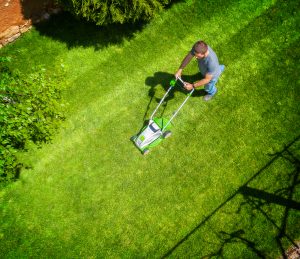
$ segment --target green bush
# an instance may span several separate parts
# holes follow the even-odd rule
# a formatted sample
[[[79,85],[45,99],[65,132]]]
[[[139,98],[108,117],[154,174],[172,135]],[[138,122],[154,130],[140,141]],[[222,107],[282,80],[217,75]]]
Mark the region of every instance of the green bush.
[[[137,20],[148,20],[165,7],[172,0],[125,0],[121,1],[109,0],[95,0],[91,1],[71,0],[57,0],[57,2],[63,5],[65,9],[77,15],[77,16],[85,18],[86,20],[95,22],[98,25],[103,25],[115,23],[120,23],[133,22]]]
[[[26,151],[26,146],[31,143],[40,144],[50,141],[61,120],[64,119],[63,110],[63,105],[61,97],[61,90],[64,82],[60,80],[62,75],[55,75],[51,78],[42,67],[34,68],[32,73],[25,76],[16,71],[11,71],[7,65],[11,58],[0,57],[0,181],[10,181],[15,179],[22,165],[17,158],[17,153],[21,151]]]

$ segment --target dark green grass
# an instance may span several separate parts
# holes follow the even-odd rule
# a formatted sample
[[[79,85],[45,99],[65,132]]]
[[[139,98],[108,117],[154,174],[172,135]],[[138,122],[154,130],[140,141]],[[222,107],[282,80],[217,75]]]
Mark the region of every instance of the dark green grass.
[[[197,3],[179,3],[140,30],[133,29],[116,40],[109,40],[95,28],[87,27],[88,35],[96,34],[95,38],[84,34],[85,25],[79,26],[75,35],[85,35],[79,40],[67,34],[70,29],[70,20],[55,33],[53,26],[57,21],[49,22],[50,31],[44,24],[1,52],[10,54],[18,59],[15,67],[27,71],[20,59],[33,63],[44,63],[52,70],[64,65],[68,72],[67,78],[70,86],[65,95],[69,102],[68,119],[52,143],[30,153],[23,159],[32,164],[32,169],[24,170],[19,181],[1,192],[1,253],[7,257],[131,257],[186,257],[223,256],[227,258],[275,258],[296,240],[300,239],[299,228],[299,151],[300,147],[299,84],[299,4],[295,1],[225,1]],[[205,39],[218,54],[220,61],[227,67],[218,84],[219,94],[211,103],[202,103],[200,95],[191,98],[174,122],[173,136],[154,149],[149,156],[143,158],[129,140],[141,127],[157,104],[183,57],[197,38]],[[183,91],[176,91],[169,99],[163,112],[164,116],[169,116],[185,97]],[[185,72],[186,80],[197,78],[197,66],[193,61]]]

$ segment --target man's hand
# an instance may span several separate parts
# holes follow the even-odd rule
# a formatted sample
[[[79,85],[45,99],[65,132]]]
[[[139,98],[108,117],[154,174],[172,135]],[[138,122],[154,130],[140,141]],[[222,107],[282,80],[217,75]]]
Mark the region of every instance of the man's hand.
[[[190,91],[194,88],[193,85],[194,84],[187,83],[186,82],[184,86],[185,88],[186,89]]]
[[[175,78],[178,79],[176,78],[181,77],[182,73],[182,69],[179,69],[175,74]]]

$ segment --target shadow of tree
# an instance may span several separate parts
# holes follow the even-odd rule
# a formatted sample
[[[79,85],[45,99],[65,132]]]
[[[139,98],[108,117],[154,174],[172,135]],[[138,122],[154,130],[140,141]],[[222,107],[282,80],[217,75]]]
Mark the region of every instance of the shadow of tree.
[[[245,232],[243,229],[239,229],[239,230],[228,233],[224,231],[220,231],[219,233],[216,233],[216,237],[217,236],[219,240],[222,240],[220,245],[217,251],[211,253],[202,257],[201,258],[205,259],[215,257],[219,257],[224,258],[223,254],[226,246],[228,244],[237,243],[241,243],[243,244],[253,252],[257,257],[261,258],[265,258],[265,255],[257,248],[257,244],[254,242],[244,237]]]
[[[297,157],[296,153],[300,151],[300,134],[294,140],[285,146],[282,150],[271,155],[272,159],[249,179],[229,197],[208,215],[194,228],[188,233],[161,257],[165,258],[169,256],[180,246],[185,242],[210,220],[215,215],[231,201],[238,196],[242,195],[244,199],[240,204],[238,209],[231,214],[240,214],[244,208],[253,220],[257,215],[257,212],[264,216],[266,220],[272,224],[276,228],[277,232],[275,238],[283,258],[287,258],[282,240],[285,237],[294,247],[298,249],[300,257],[300,248],[287,231],[287,225],[289,214],[291,209],[300,211],[300,201],[294,200],[294,194],[296,190],[300,185],[300,158]],[[291,173],[287,174],[287,178],[282,184],[283,188],[279,188],[272,193],[248,186],[261,175],[262,175],[277,161],[282,158],[284,159],[292,165],[294,169]],[[258,244],[244,236],[247,230],[243,229],[238,229],[231,232],[220,230],[216,235],[220,241],[217,249],[216,250],[200,258],[211,258],[215,256],[223,258],[223,253],[227,244],[233,243],[241,243],[244,245],[259,257],[262,258],[266,258],[264,252],[258,248]],[[268,212],[268,208],[272,207],[274,204],[282,206],[284,208],[284,212],[281,218],[281,223],[279,226]],[[294,151],[290,150],[294,147]],[[273,185],[271,181],[269,185]]]
[[[285,249],[283,243],[283,239],[286,238],[289,242],[291,244],[298,249],[298,254],[300,258],[300,247],[295,243],[293,239],[287,232],[287,226],[289,215],[290,209],[300,210],[300,202],[294,200],[294,194],[297,188],[300,184],[300,160],[286,147],[283,151],[272,154],[277,158],[282,158],[294,165],[294,169],[291,173],[287,174],[287,178],[285,182],[289,184],[282,188],[280,188],[274,191],[274,194],[261,190],[253,188],[247,186],[243,186],[240,188],[240,192],[244,197],[245,201],[240,206],[250,206],[252,215],[256,215],[257,212],[262,214],[277,230],[276,234],[275,239],[281,252],[283,258],[288,258],[285,252]],[[268,211],[268,208],[274,204],[279,205],[283,207],[284,211],[280,224],[276,223],[275,218],[274,220]]]
[[[69,48],[80,46],[85,47],[93,47],[98,50],[111,44],[118,44],[130,39],[146,25],[149,22],[141,20],[134,22],[130,22],[122,24],[113,24],[102,26],[97,26],[95,23],[86,21],[82,18],[77,17],[68,12],[64,12],[57,14],[53,14],[48,21],[41,22],[36,24],[35,27],[42,35],[47,36],[60,41],[66,43]],[[25,19],[33,18],[37,15],[41,15],[45,10],[57,7],[54,0],[21,0],[22,9],[22,13]],[[173,5],[182,1],[183,0],[173,0],[165,6],[165,10],[169,8]]]
[[[134,34],[142,30],[145,23],[139,22],[132,24],[119,24],[103,26],[98,26],[90,22],[75,18],[74,16],[67,12],[63,12],[58,14],[52,15],[48,21],[44,21],[35,25],[35,27],[39,32],[40,34],[65,43],[67,44],[68,48],[79,47],[93,47],[98,50],[113,44],[121,44],[124,40],[128,40],[134,36]]]

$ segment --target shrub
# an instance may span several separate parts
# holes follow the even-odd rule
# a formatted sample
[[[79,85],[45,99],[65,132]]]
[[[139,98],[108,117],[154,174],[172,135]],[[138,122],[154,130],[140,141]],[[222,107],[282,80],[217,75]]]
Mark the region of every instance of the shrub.
[[[148,20],[152,17],[157,13],[162,10],[164,6],[171,2],[171,0],[125,0],[121,1],[111,0],[95,0],[91,1],[71,0],[57,0],[57,2],[63,5],[65,9],[77,15],[77,16],[85,18],[86,20],[95,22],[98,25],[105,25],[115,23],[120,23],[133,22],[137,20]]]
[[[11,71],[7,65],[10,59],[3,56],[0,60],[0,181],[10,181],[15,179],[22,165],[17,158],[17,153],[21,151],[26,151],[26,146],[30,143],[34,143],[38,145],[42,143],[50,141],[61,120],[64,119],[63,110],[63,105],[61,97],[61,92],[63,84],[60,80],[61,76],[57,75],[50,77],[42,67],[34,68],[33,72],[25,76],[16,71]]]

